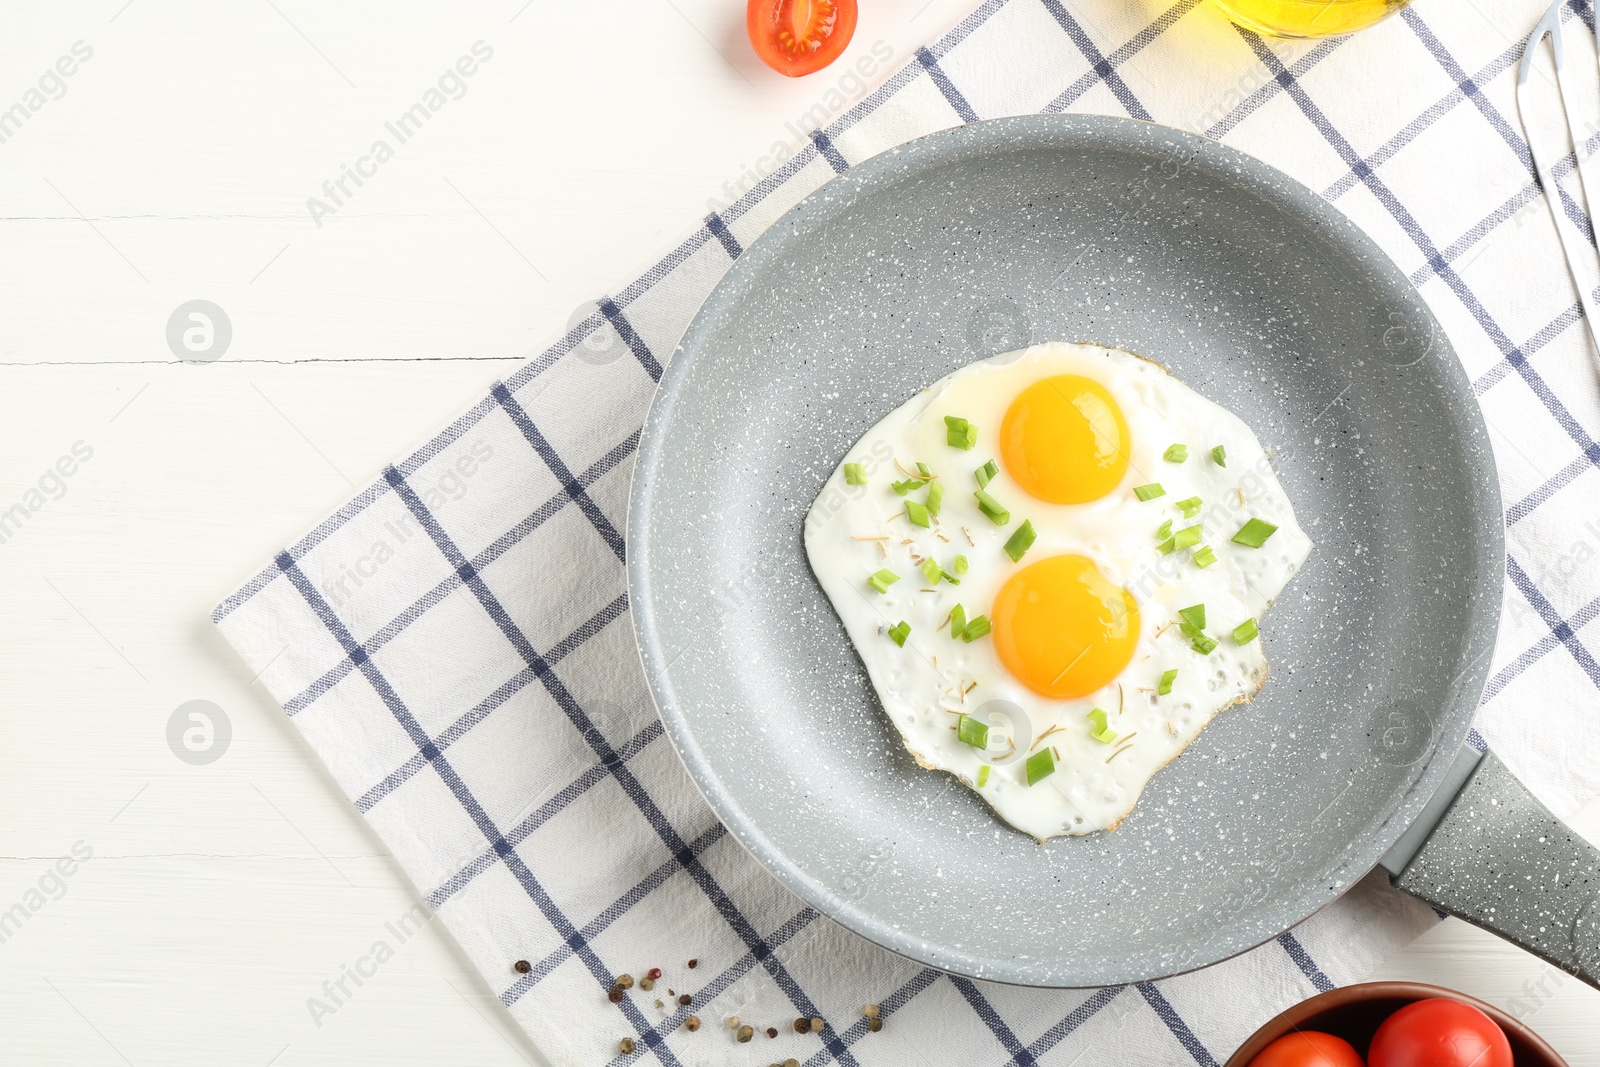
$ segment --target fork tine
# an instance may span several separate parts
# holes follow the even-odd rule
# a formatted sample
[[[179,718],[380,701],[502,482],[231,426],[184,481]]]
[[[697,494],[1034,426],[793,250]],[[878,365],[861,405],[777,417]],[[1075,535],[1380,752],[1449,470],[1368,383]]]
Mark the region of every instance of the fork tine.
[[[1563,61],[1562,38],[1560,11],[1566,0],[1554,0],[1535,27],[1526,42],[1519,66],[1517,81],[1519,89],[1526,82],[1531,71],[1534,54],[1539,43],[1547,35],[1551,37],[1557,72],[1561,70]]]

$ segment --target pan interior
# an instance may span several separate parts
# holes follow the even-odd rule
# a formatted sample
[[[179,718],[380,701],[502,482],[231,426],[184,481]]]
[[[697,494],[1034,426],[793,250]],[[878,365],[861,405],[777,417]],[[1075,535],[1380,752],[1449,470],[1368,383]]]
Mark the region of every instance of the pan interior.
[[[1311,193],[1259,162],[1191,135],[1122,119],[1041,117],[978,124],[917,141],[852,170],[788,213],[736,263],[689,330],[665,377],[642,442],[630,518],[630,580],[646,671],[673,741],[721,818],[788,886],[846,926],[907,956],[973,976],[1034,985],[1089,986],[1152,978],[1215,962],[1278,934],[1361,878],[1421,805],[1463,737],[1485,675],[1499,602],[1500,506],[1481,419],[1453,351],[1408,282],[1362,233]],[[1258,700],[1223,712],[1184,755],[1157,775],[1118,831],[1040,845],[1003,825],[965,787],[910,760],[803,557],[802,520],[837,461],[869,426],[929,383],[978,358],[1047,339],[1096,341],[1150,356],[1256,429],[1317,549],[1262,624],[1273,675]]]

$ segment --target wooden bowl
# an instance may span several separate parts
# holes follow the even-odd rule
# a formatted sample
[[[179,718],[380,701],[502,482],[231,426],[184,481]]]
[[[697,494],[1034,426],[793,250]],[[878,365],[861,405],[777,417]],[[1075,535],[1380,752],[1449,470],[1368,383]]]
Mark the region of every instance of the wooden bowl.
[[[1347,1040],[1365,1058],[1371,1041],[1381,1023],[1401,1007],[1419,1000],[1439,997],[1451,999],[1474,1006],[1492,1018],[1505,1032],[1518,1067],[1567,1067],[1567,1062],[1528,1026],[1499,1009],[1462,993],[1427,984],[1403,982],[1374,982],[1338,988],[1311,998],[1289,1008],[1262,1026],[1231,1056],[1224,1067],[1244,1067],[1272,1041],[1297,1029],[1326,1032]]]

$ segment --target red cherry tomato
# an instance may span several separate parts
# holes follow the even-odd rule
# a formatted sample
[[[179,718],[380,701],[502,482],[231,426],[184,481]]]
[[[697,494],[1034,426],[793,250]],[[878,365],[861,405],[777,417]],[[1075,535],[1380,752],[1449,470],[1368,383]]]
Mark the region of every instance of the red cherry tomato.
[[[1378,1029],[1370,1046],[1368,1056],[1371,1067],[1513,1067],[1513,1055],[1506,1036],[1491,1018],[1475,1007],[1448,998],[1431,998],[1410,1004],[1391,1015]]]
[[[1295,1031],[1272,1042],[1250,1062],[1249,1067],[1363,1067],[1362,1059],[1353,1046],[1342,1039],[1326,1033],[1311,1031]]]
[[[797,77],[819,70],[831,63],[844,51],[854,33],[858,16],[857,0],[747,0],[747,32],[755,51],[766,65],[784,76]]]

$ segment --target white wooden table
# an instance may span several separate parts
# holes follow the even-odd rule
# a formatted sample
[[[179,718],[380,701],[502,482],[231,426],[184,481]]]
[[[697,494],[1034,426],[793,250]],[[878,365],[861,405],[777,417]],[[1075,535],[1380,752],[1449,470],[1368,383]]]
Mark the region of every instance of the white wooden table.
[[[278,710],[213,632],[206,612],[251,570],[444,420],[704,215],[839,78],[828,73],[794,83],[765,71],[744,46],[740,0],[490,0],[453,4],[252,0],[90,0],[5,7],[0,42],[0,504],[0,674],[0,910],[22,902],[27,917],[0,931],[0,1063],[19,1064],[519,1063],[539,1058],[439,929],[411,938],[333,1015],[314,1020],[306,1004],[416,902],[402,875]],[[1577,1063],[1600,1063],[1600,996],[1482,933],[1451,921],[1396,955],[1383,974],[1436,981],[1536,1012],[1536,1024]],[[887,47],[896,65],[963,14],[973,0],[872,0],[847,58]],[[232,326],[228,348],[214,363],[179,363],[168,344],[168,317],[196,298],[215,302]],[[168,742],[169,719],[189,700],[214,702],[232,729],[225,752],[206,765],[179,760]],[[479,43],[473,75],[446,82],[444,105],[382,163],[367,158],[370,145]],[[1600,809],[1579,822],[1600,831]]]

